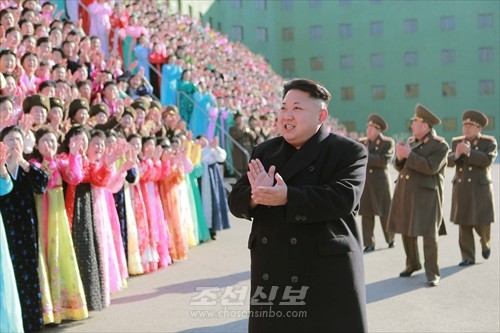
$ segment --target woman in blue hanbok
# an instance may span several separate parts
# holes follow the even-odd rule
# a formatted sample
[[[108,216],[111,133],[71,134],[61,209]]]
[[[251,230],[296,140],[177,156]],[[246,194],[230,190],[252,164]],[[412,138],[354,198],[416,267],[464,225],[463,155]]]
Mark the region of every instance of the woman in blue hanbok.
[[[0,332],[23,332],[23,326],[21,309],[17,286],[14,273],[4,227],[1,214],[0,215]],[[13,184],[8,174],[5,166],[5,162],[7,158],[7,148],[4,144],[0,142],[0,196],[6,195],[12,190]]]
[[[177,82],[180,78],[182,73],[182,67],[175,63],[176,58],[175,55],[170,55],[167,59],[167,63],[162,66],[162,80],[160,97],[162,106],[171,105],[176,105],[176,100]]]
[[[214,107],[216,102],[215,97],[211,92],[206,90],[206,86],[204,82],[200,82],[198,86],[198,90],[193,96],[195,103],[194,108],[189,127],[192,132],[194,137],[201,135],[207,135],[207,130],[209,122],[209,114],[210,108]]]
[[[181,118],[187,123],[185,124],[190,124],[194,106],[193,100],[193,96],[198,90],[197,86],[192,82],[192,70],[187,69],[182,72],[181,77],[177,85],[177,90],[179,93],[179,102],[178,100],[179,107],[179,111]]]
[[[140,36],[137,41],[137,45],[133,48],[135,59],[138,61],[137,70],[143,72],[143,76],[149,83],[150,79],[149,62],[149,57],[150,51],[147,39],[145,36]],[[141,71],[141,67],[143,70]]]

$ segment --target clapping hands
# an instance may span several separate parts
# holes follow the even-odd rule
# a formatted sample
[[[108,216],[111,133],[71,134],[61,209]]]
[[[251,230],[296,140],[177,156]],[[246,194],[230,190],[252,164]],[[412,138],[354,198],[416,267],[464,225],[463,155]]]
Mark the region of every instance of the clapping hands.
[[[250,207],[254,207],[258,204],[270,206],[279,206],[287,204],[287,186],[281,176],[277,173],[274,165],[270,166],[267,172],[259,159],[252,159],[249,164],[249,170],[247,174],[252,190]],[[274,184],[274,179],[277,182]]]

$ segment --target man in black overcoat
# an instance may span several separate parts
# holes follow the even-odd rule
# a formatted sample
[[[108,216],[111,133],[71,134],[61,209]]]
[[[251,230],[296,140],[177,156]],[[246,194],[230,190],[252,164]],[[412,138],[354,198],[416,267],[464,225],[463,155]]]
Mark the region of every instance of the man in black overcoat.
[[[331,95],[320,83],[305,79],[295,79],[285,83],[282,106],[278,114],[278,124],[281,136],[265,141],[254,148],[248,171],[234,186],[229,198],[230,211],[237,217],[252,220],[252,229],[248,243],[251,254],[251,294],[249,324],[249,332],[367,332],[365,289],[362,246],[355,219],[364,185],[367,160],[367,152],[364,146],[348,138],[329,133],[324,124],[328,116],[328,105]]]

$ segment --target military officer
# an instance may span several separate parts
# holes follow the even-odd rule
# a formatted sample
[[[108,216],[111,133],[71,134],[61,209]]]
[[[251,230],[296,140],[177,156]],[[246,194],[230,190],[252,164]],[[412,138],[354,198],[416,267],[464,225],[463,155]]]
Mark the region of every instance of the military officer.
[[[452,138],[452,150],[448,156],[448,166],[457,168],[453,180],[452,203],[450,220],[459,226],[459,243],[462,259],[458,266],[468,266],[475,263],[475,252],[473,228],[480,237],[483,258],[488,259],[491,253],[490,244],[490,235],[491,225],[494,221],[493,187],[491,173],[491,166],[497,155],[497,140],[492,136],[482,135],[482,130],[488,123],[488,118],[483,113],[473,110],[463,111],[463,136]]]
[[[435,135],[434,126],[440,124],[441,120],[423,105],[417,104],[415,108],[415,113],[412,119],[411,128],[413,135],[407,143],[399,142],[396,146],[396,158],[394,164],[399,173],[392,201],[389,215],[388,230],[393,232],[402,234],[403,244],[406,255],[406,268],[400,273],[400,277],[409,277],[412,273],[421,269],[417,240],[417,236],[423,236],[424,252],[424,264],[428,286],[437,286],[440,281],[440,275],[438,263],[438,234],[444,234],[443,203],[443,182],[449,147],[444,139]]]
[[[369,153],[365,185],[362,197],[360,203],[360,214],[362,217],[362,226],[364,249],[365,253],[375,251],[375,238],[374,234],[375,216],[379,216],[383,231],[385,240],[389,248],[395,247],[394,233],[387,231],[387,220],[389,212],[391,200],[391,186],[388,165],[392,159],[394,154],[394,140],[381,134],[387,130],[388,126],[385,120],[377,114],[370,114],[368,118],[367,129],[367,137],[360,138],[360,142],[366,146]]]

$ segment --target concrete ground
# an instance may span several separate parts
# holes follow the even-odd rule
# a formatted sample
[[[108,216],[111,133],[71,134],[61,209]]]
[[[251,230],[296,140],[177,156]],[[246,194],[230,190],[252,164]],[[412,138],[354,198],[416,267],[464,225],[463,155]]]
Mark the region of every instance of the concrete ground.
[[[219,233],[218,239],[191,249],[188,259],[152,274],[130,278],[126,289],[112,296],[111,306],[100,312],[92,312],[90,319],[80,322],[69,322],[56,327],[49,327],[44,331],[49,333],[62,332],[246,332],[250,269],[249,252],[247,248],[247,240],[251,222],[232,218],[232,228]],[[458,244],[458,228],[447,221],[448,236],[440,237],[439,260],[442,278],[440,286],[433,288],[427,287],[423,269],[409,278],[398,278],[399,272],[404,269],[405,257],[399,234],[395,249],[388,249],[383,239],[380,225],[377,221],[375,230],[377,240],[376,251],[365,255],[368,322],[370,332],[500,332],[500,275],[499,226],[500,164],[495,164],[493,168],[494,188],[496,200],[496,221],[492,229],[492,253],[489,260],[484,260],[480,254],[479,240],[476,244],[476,264],[463,269],[457,265],[461,259]],[[449,216],[453,170],[448,168],[445,183],[445,217]]]

